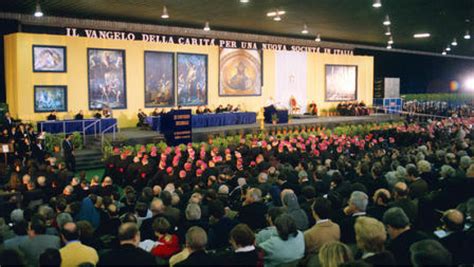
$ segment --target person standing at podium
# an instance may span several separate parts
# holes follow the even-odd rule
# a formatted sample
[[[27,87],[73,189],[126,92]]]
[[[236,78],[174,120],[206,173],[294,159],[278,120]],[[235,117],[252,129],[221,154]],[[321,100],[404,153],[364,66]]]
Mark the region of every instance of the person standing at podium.
[[[70,171],[75,172],[75,162],[74,147],[72,143],[72,134],[68,134],[63,141],[62,146],[63,154],[65,162],[67,167]]]
[[[54,110],[47,116],[47,120],[49,121],[52,121],[57,120],[56,110]]]

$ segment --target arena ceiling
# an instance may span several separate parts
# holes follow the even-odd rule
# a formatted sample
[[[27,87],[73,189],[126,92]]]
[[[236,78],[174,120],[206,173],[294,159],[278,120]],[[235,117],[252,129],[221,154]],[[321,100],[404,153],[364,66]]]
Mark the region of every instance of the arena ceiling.
[[[97,19],[199,28],[203,28],[206,21],[209,21],[211,29],[238,32],[274,35],[295,38],[314,39],[319,33],[322,40],[374,46],[383,48],[387,46],[388,36],[385,35],[386,29],[382,23],[388,14],[391,22],[390,29],[394,40],[393,48],[440,53],[457,38],[458,46],[451,45],[451,50],[447,53],[455,55],[474,56],[474,36],[469,41],[464,38],[467,30],[474,34],[474,0],[381,0],[383,6],[375,9],[372,5],[375,0],[250,0],[246,3],[242,0],[40,0],[41,8],[45,16],[50,16]],[[2,12],[33,14],[35,10],[36,0],[0,0],[0,8]],[[267,12],[273,12],[277,10],[286,11],[278,22],[267,16]],[[430,38],[416,39],[412,36],[417,33],[430,33]],[[163,6],[166,6],[170,17],[162,20]],[[309,34],[301,34],[306,23]]]

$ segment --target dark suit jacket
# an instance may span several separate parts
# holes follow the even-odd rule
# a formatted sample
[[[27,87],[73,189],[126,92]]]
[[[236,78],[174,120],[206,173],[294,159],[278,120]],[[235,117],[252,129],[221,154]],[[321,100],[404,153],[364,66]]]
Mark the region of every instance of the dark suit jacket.
[[[387,248],[394,256],[398,265],[411,265],[410,254],[410,246],[414,243],[427,238],[427,236],[415,230],[411,229],[406,231],[401,234],[396,238],[390,241]]]
[[[185,266],[192,266],[196,265],[205,266],[210,266],[215,265],[215,262],[213,262],[213,257],[209,255],[204,251],[196,251],[189,255],[187,259],[175,265],[176,267]]]
[[[255,202],[245,206],[242,206],[239,212],[238,219],[241,223],[245,223],[246,224],[253,230],[262,229],[266,227],[266,220],[265,216],[267,212],[267,206],[263,203],[259,202]]]
[[[394,257],[393,254],[388,251],[384,251],[366,258],[362,260],[366,262],[373,266],[392,266],[396,265],[396,262]]]
[[[76,114],[74,118],[76,120],[83,120],[84,118],[85,117],[81,114]]]
[[[410,195],[412,198],[413,199],[421,197],[427,193],[428,191],[428,183],[422,179],[421,178],[412,182],[409,186]]]
[[[28,239],[19,245],[19,248],[24,254],[29,265],[38,266],[39,257],[47,248],[60,249],[60,241],[59,237],[51,235],[39,235],[31,239]]]
[[[469,256],[466,256],[473,253],[472,247],[466,247],[465,242],[467,239],[467,232],[460,231],[452,233],[445,237],[439,240],[444,247],[451,252],[453,260],[453,264],[458,265],[462,263],[467,263],[471,264],[474,262],[461,262]]]
[[[74,148],[72,144],[72,142],[68,142],[65,140],[63,140],[62,145],[63,152],[65,157],[71,157],[72,155],[72,151],[73,153]]]
[[[154,257],[149,253],[139,248],[137,248],[132,245],[122,245],[118,248],[107,252],[101,256],[97,265],[100,266],[116,265],[131,266],[152,266],[156,265],[156,261]]]
[[[219,256],[215,264],[220,265],[229,265],[250,266],[257,266],[260,261],[259,254],[256,248],[255,250],[247,252],[235,252],[233,251]]]
[[[57,120],[57,116],[55,115],[48,115],[47,118],[48,121],[53,120]]]
[[[366,215],[359,215],[357,216],[347,216],[342,220],[340,225],[341,231],[341,242],[345,243],[346,244],[354,244],[356,243],[355,236],[355,232],[354,227],[356,219],[360,216],[368,216]]]

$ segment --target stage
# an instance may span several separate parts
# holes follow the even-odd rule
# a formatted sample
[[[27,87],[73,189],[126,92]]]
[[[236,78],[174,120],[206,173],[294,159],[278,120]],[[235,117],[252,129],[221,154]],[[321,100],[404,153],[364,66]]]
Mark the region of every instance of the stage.
[[[396,121],[400,120],[400,115],[382,114],[375,114],[368,116],[344,116],[316,117],[306,116],[302,115],[292,119],[288,123],[276,124],[265,124],[264,129],[268,131],[299,126],[316,126],[330,128],[340,125],[355,124],[378,123],[383,122]],[[156,143],[164,141],[164,137],[161,133],[146,129],[136,128],[122,128],[116,137],[116,141],[112,141],[112,135],[107,133],[106,138],[111,141],[114,145],[130,145]],[[243,125],[232,125],[215,127],[197,128],[193,129],[193,142],[204,142],[208,140],[209,136],[222,136],[244,134],[255,133],[260,130],[260,120],[256,123]]]

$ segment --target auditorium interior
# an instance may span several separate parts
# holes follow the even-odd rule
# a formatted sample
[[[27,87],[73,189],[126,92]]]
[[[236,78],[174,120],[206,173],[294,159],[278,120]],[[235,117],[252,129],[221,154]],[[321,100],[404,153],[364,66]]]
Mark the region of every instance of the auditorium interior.
[[[192,0],[101,0],[87,1],[20,0],[0,3],[0,266],[263,266],[267,267],[408,266],[469,266],[474,264],[474,45],[474,0]]]

